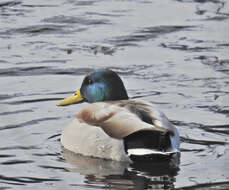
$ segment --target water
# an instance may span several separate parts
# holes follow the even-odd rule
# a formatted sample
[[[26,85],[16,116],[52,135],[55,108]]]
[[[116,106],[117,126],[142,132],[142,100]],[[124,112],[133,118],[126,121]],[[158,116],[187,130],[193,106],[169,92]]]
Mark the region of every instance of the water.
[[[101,0],[54,0],[50,1],[34,0],[21,0],[9,1],[1,0],[0,5],[0,112],[0,189],[113,189],[229,189],[229,114],[229,48],[229,2],[219,0],[142,0],[138,1],[122,0],[109,1]],[[144,99],[156,104],[178,128],[182,139],[181,150],[181,156],[179,168],[175,168],[170,165],[132,165],[79,156],[62,149],[59,139],[61,131],[84,105],[77,105],[61,108],[55,106],[58,100],[71,94],[79,87],[85,74],[94,69],[105,67],[110,68],[120,74],[131,97]]]

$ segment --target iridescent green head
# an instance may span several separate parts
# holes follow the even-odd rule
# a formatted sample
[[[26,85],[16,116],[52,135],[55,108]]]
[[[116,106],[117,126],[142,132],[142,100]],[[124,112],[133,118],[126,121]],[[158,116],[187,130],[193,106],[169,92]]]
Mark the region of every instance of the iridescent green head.
[[[95,71],[88,74],[84,79],[80,89],[72,96],[63,100],[56,105],[60,105],[64,106],[67,105],[84,101],[91,103],[96,102],[106,101],[123,100],[128,99],[128,97],[127,92],[121,79],[114,71],[107,69],[100,69]]]
[[[80,91],[84,100],[91,103],[96,102],[114,100],[119,100],[128,99],[128,96],[126,90],[122,81],[120,78],[114,71],[106,69],[101,69],[94,72],[90,73],[84,78]]]

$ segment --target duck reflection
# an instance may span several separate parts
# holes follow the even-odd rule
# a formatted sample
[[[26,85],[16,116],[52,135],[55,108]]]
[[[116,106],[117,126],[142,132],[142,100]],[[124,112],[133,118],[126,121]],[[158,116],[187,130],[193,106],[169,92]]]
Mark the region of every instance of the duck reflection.
[[[63,148],[63,155],[65,160],[75,167],[66,169],[71,172],[75,172],[85,176],[85,180],[83,185],[75,184],[71,184],[74,186],[82,186],[95,188],[106,189],[134,189],[138,190],[147,189],[174,189],[175,178],[179,170],[179,155],[174,156],[169,160],[161,162],[149,163],[134,163],[118,162],[114,161],[82,156],[71,152]]]

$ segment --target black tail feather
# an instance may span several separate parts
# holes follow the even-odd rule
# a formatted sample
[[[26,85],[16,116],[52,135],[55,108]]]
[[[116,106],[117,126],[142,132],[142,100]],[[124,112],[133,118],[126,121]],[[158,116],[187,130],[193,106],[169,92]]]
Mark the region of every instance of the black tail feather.
[[[128,149],[133,149],[140,148],[151,149],[160,151],[164,152],[170,148],[171,148],[171,143],[170,136],[169,132],[156,131],[150,130],[140,130],[125,137],[124,139],[124,143],[126,154]]]

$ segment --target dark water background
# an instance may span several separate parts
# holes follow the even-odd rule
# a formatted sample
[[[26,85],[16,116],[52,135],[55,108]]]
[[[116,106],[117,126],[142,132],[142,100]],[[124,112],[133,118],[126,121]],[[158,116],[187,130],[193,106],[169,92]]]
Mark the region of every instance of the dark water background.
[[[11,189],[172,189],[229,189],[229,54],[229,2],[225,0],[141,0],[137,1],[125,0],[22,0],[8,1],[0,0],[0,7],[0,186],[0,190]],[[145,166],[133,165],[84,157],[72,154],[63,150],[59,142],[61,131],[84,105],[76,105],[64,108],[55,107],[58,100],[71,94],[79,87],[85,74],[94,69],[104,67],[111,68],[120,74],[128,90],[130,97],[141,98],[157,104],[160,108],[179,129],[182,141],[181,148],[181,159],[179,171],[158,165]]]

